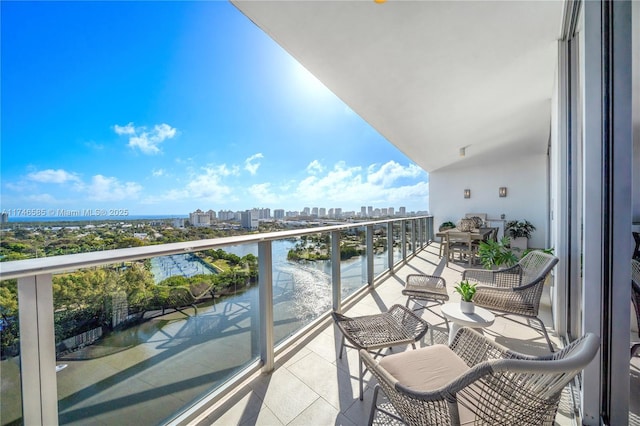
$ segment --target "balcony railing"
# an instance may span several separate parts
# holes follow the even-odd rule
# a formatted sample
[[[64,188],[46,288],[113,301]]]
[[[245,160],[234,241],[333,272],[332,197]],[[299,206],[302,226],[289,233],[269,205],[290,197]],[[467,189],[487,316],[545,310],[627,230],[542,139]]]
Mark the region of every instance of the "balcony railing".
[[[396,266],[419,251],[433,239],[433,219],[429,216],[376,221],[105,251],[0,263],[0,280],[17,279],[19,323],[19,355],[2,359],[1,425],[19,422],[27,424],[113,423],[125,418],[143,423],[171,423],[187,418],[190,412],[221,397],[229,387],[258,370],[273,371],[275,357],[315,325],[329,316],[332,309],[338,311],[379,278],[393,272]],[[201,301],[199,294],[187,296],[183,305],[176,301],[172,310],[161,306],[142,312],[132,320],[130,300],[114,291],[109,312],[110,327],[89,330],[62,341],[56,341],[56,330],[65,325],[59,311],[71,312],[69,305],[54,312],[54,280],[60,287],[65,281],[60,278],[86,271],[106,287],[117,282],[133,264],[148,260],[156,272],[164,270],[164,276],[198,274],[197,269],[182,257],[192,254],[200,255],[211,249],[258,255],[258,284],[239,283],[243,291]],[[307,246],[325,242],[331,260],[304,264],[287,262],[287,253],[304,239]],[[341,244],[362,238],[364,254],[345,261],[340,260]]]

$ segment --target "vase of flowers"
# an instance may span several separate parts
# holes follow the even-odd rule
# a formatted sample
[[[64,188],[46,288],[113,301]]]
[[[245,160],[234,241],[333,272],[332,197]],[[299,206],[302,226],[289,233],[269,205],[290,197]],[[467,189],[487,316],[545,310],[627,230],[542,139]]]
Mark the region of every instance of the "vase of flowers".
[[[460,306],[461,312],[468,314],[473,314],[475,310],[475,306],[473,302],[473,297],[476,292],[476,284],[471,284],[468,280],[464,280],[454,287],[455,291],[460,294],[461,298]]]

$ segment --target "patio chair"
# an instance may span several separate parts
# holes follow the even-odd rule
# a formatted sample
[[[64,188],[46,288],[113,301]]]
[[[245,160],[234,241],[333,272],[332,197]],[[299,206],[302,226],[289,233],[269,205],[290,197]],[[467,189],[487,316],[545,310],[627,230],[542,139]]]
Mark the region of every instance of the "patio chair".
[[[463,272],[462,279],[478,284],[476,293],[473,300],[475,304],[499,313],[503,316],[510,315],[518,315],[538,322],[552,353],[554,350],[543,322],[538,316],[540,301],[545,281],[558,261],[558,257],[539,251],[531,251],[512,267],[494,271],[475,269],[470,269]]]
[[[378,382],[375,387],[368,425],[372,425],[378,411],[410,425],[458,425],[463,424],[486,425],[553,425],[563,388],[593,360],[599,350],[599,338],[590,332],[558,352],[540,357],[526,355],[511,351],[469,328],[461,328],[450,346],[442,345],[429,346],[417,350],[387,356],[379,361],[375,360],[365,351],[361,351],[361,357]],[[389,411],[377,401],[380,388],[386,394],[392,407]]]
[[[450,299],[446,287],[446,282],[444,278],[436,276],[424,274],[408,274],[405,283],[405,287],[402,291],[403,295],[407,296],[406,306],[408,307],[412,301],[421,307],[413,310],[427,309],[434,314],[444,319],[447,329],[449,329],[448,321],[444,316],[433,311],[432,307],[436,305],[442,305]]]
[[[632,279],[631,283],[632,291],[632,301],[636,315],[636,319],[638,328],[638,338],[640,338],[640,260],[633,259],[631,262],[632,264]],[[640,348],[640,342],[636,342],[632,344],[630,352],[632,358]]]
[[[405,307],[397,304],[392,306],[385,312],[366,316],[350,317],[334,312],[332,314],[334,320],[342,335],[339,357],[341,360],[344,347],[346,346],[374,354],[374,358],[381,355],[384,348],[410,344],[415,349],[415,343],[425,335],[428,329],[428,323]],[[359,399],[363,400],[363,377],[367,370],[363,368],[361,356],[359,362]],[[350,345],[345,343],[345,339],[349,341]]]
[[[445,246],[446,265],[449,266],[449,261],[454,259],[456,253],[458,254],[460,261],[464,261],[465,255],[467,258],[469,266],[473,263],[476,251],[470,232],[462,232],[450,231],[446,233]]]
[[[634,250],[632,256],[633,259],[637,259],[640,260],[640,232],[632,232],[635,244]]]

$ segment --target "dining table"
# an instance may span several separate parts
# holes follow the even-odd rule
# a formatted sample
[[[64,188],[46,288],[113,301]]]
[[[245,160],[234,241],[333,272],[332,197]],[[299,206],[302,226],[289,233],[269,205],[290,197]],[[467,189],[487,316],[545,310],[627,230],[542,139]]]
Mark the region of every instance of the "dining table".
[[[448,232],[470,232],[472,240],[484,240],[488,237],[492,230],[492,228],[477,228],[470,231],[462,231],[457,228],[453,228],[449,229],[440,231],[435,234],[436,237],[445,238]]]
[[[446,240],[446,237],[449,232],[457,232],[455,233],[464,232],[469,232],[472,241],[484,241],[488,238],[492,231],[492,228],[488,227],[486,228],[476,228],[470,231],[462,231],[457,228],[452,228],[440,231],[435,234],[435,236],[441,238],[443,242]],[[442,258],[442,251],[443,243],[441,243],[441,249],[439,255]],[[469,263],[471,265],[472,260],[470,256]]]

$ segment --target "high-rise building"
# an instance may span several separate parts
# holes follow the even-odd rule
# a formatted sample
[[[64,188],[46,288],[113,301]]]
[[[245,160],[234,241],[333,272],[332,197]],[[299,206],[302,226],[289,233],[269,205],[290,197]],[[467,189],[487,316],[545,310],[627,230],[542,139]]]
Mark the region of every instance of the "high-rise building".
[[[258,229],[259,221],[256,209],[252,210],[246,210],[245,212],[241,212],[241,226],[246,229],[255,230],[253,229]]]
[[[212,221],[211,220],[211,216],[209,212],[204,212],[198,209],[196,211],[189,214],[189,221],[191,225],[197,227],[210,226]]]
[[[284,219],[285,215],[285,210],[283,209],[275,209],[274,212],[274,218],[277,219]]]
[[[367,207],[365,206],[361,206],[361,217],[366,217],[367,215]]]
[[[390,216],[394,216],[395,212],[395,211],[394,207],[389,207],[388,210],[388,215]]]
[[[406,216],[406,207],[400,207],[399,210],[399,214],[402,216]]]
[[[319,208],[318,211],[318,216],[321,217],[327,217],[326,208]]]

